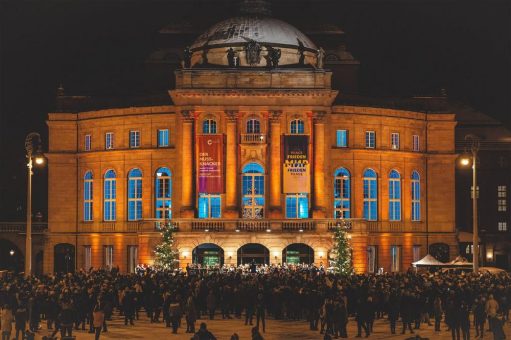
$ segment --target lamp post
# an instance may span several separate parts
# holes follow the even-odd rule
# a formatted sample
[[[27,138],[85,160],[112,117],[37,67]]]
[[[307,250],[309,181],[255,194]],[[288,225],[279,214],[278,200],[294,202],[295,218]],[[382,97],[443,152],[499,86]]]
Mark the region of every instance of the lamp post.
[[[32,196],[32,175],[33,161],[37,165],[42,165],[45,161],[42,151],[42,145],[40,134],[33,132],[27,135],[25,139],[25,146],[28,172],[27,175],[27,203],[26,220],[27,218],[26,227],[26,240],[25,263],[25,276],[30,276],[32,272],[32,206],[31,202]]]
[[[470,148],[464,155],[460,156],[460,162],[462,166],[467,166],[472,165],[472,199],[473,221],[472,220],[473,228],[473,272],[478,274],[479,268],[479,257],[478,222],[477,187],[477,156],[480,146],[480,139],[474,135],[470,134],[465,136],[465,141],[470,142]]]

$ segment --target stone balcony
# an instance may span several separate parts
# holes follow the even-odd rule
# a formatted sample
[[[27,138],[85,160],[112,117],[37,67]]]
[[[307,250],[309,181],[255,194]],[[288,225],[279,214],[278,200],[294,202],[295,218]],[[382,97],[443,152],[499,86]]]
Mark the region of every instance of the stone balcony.
[[[393,221],[367,221],[367,231],[371,233],[391,233],[414,232],[426,232],[426,224],[423,222],[415,222]]]
[[[26,222],[0,222],[0,233],[26,233]],[[38,234],[46,232],[48,229],[48,223],[44,222],[32,222],[32,234]]]
[[[242,133],[240,136],[240,143],[245,144],[264,144],[267,142],[266,138],[266,134],[260,133]]]

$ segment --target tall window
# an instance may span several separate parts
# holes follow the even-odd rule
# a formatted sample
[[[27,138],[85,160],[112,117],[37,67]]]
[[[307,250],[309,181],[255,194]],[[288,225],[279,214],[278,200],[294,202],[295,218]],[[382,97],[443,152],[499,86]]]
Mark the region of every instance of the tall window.
[[[399,133],[391,133],[391,148],[394,150],[399,150],[400,141],[400,137]]]
[[[169,145],[169,129],[159,129],[158,132],[158,147],[168,147]]]
[[[411,262],[416,262],[420,260],[421,258],[420,254],[421,246],[419,245],[414,245],[412,250],[413,254],[413,261]]]
[[[140,220],[142,217],[142,172],[138,169],[132,169],[128,174],[128,220],[132,221],[135,220]]]
[[[507,231],[507,222],[498,222],[498,231]]]
[[[286,218],[308,218],[308,212],[309,208],[308,195],[303,193],[296,194],[286,194]]]
[[[114,147],[114,134],[111,132],[107,132],[105,135],[105,149],[113,149]]]
[[[203,121],[203,123],[202,132],[205,134],[216,134],[217,132],[217,122],[213,119],[207,119]]]
[[[347,169],[343,168],[338,168],[335,173],[334,186],[334,218],[350,218],[350,197],[351,199],[350,190],[350,174]]]
[[[220,195],[200,193],[199,196],[199,218],[221,218],[221,197]]]
[[[132,274],[136,272],[136,267],[138,264],[138,246],[134,245],[129,245],[127,250],[128,254],[128,272]]]
[[[377,220],[377,178],[376,173],[373,169],[368,169],[364,172],[363,185],[363,215],[366,220]]]
[[[420,151],[420,142],[419,135],[413,135],[413,151],[417,152]]]
[[[391,272],[398,272],[400,271],[401,257],[401,247],[399,246],[391,246]]]
[[[113,266],[113,246],[111,245],[107,245],[105,246],[104,247],[104,259],[103,263],[105,267],[112,268]]]
[[[498,207],[498,211],[503,212],[507,211],[507,198],[506,200],[507,194],[507,187],[504,185],[500,185],[497,187]]]
[[[367,248],[367,254],[368,272],[371,273],[376,273],[377,269],[377,260],[378,250],[377,246],[373,245],[369,245]]]
[[[116,174],[114,170],[109,170],[105,173],[104,180],[104,221],[116,221]]]
[[[336,133],[336,146],[339,147],[347,147],[348,145],[348,131],[346,130],[337,130]]]
[[[84,211],[83,220],[86,221],[92,221],[93,219],[93,175],[91,171],[87,171],[84,177]]]
[[[257,119],[249,119],[246,123],[246,133],[260,133],[260,121]]]
[[[401,181],[400,174],[396,170],[392,170],[389,175],[389,221],[401,221]]]
[[[172,204],[171,199],[172,189],[171,172],[167,167],[163,167],[156,170],[155,189],[155,217],[162,219],[164,218],[169,219],[172,217]]]
[[[296,120],[292,120],[290,124],[290,133],[293,134],[303,134],[304,132],[304,121],[300,119],[294,119]]]
[[[85,245],[84,248],[84,269],[88,271],[92,266],[92,250],[90,245]]]
[[[411,188],[412,210],[412,221],[420,221],[421,219],[421,203],[420,198],[421,200],[420,180],[420,176],[417,171],[413,171],[412,173],[411,180]]]
[[[85,151],[90,151],[91,149],[91,136],[92,135],[89,134],[85,135],[84,146]]]
[[[365,144],[366,148],[375,148],[375,131],[366,131],[365,136]]]
[[[243,168],[242,183],[242,190],[243,218],[264,218],[264,170],[262,166],[256,163],[249,163]]]
[[[130,143],[130,148],[136,148],[140,147],[140,131],[133,130],[135,131],[130,131],[129,137]]]

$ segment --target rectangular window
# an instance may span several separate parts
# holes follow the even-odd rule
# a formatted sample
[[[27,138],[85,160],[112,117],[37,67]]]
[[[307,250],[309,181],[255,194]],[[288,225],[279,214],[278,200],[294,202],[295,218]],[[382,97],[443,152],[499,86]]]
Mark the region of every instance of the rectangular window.
[[[336,146],[339,147],[348,147],[348,131],[346,130],[337,130],[336,133]]]
[[[161,129],[159,130],[158,131],[158,147],[168,147],[169,145],[169,130],[167,129]]]
[[[476,198],[479,199],[479,186],[477,186],[476,191]],[[471,186],[471,199],[473,199],[473,186]]]
[[[377,246],[371,245],[367,247],[367,254],[368,272],[371,273],[376,273],[378,264],[377,261],[378,250]]]
[[[286,218],[298,219],[303,218],[308,218],[309,205],[308,202],[308,194],[290,194],[286,195]]]
[[[90,245],[85,245],[84,248],[84,268],[87,272],[92,266],[92,250]]]
[[[130,131],[129,137],[130,143],[130,148],[136,148],[140,147],[140,131],[133,130],[135,131]]]
[[[128,272],[132,274],[136,272],[136,267],[138,264],[138,246],[130,245],[129,245],[127,250],[128,256]]]
[[[499,199],[498,202],[498,210],[499,212],[503,212],[507,211],[507,201],[504,199]]]
[[[421,258],[421,246],[419,245],[414,245],[412,251],[413,249],[413,261],[411,262],[416,262],[420,260]]]
[[[85,151],[90,151],[91,149],[91,136],[92,135],[89,134],[85,135],[84,148]]]
[[[400,140],[399,133],[391,133],[391,149],[395,150],[399,150],[400,144]]]
[[[507,231],[507,222],[498,222],[498,231]]]
[[[105,149],[113,149],[114,147],[114,134],[111,132],[107,132],[105,135]]]
[[[400,271],[401,257],[401,246],[391,246],[391,272],[398,272]]]
[[[413,151],[417,152],[420,151],[420,142],[419,135],[413,135]]]
[[[206,194],[200,193],[199,196],[199,218],[221,218],[221,195]]]
[[[112,268],[113,266],[113,246],[109,245],[105,246],[104,247],[104,266],[108,268]]]
[[[497,189],[497,197],[500,198],[506,198],[507,196],[507,186],[503,185],[499,185]]]
[[[375,148],[375,132],[373,131],[366,131],[365,134],[365,142],[366,148]]]

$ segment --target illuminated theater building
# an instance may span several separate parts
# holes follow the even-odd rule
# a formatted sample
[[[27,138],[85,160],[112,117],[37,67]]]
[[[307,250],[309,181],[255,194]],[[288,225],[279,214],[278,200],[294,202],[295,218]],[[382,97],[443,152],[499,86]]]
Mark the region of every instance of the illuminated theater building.
[[[181,267],[191,263],[236,265],[254,260],[261,263],[303,262],[328,265],[334,229],[340,226],[349,228],[353,253],[353,265],[358,272],[403,271],[433,248],[448,259],[456,255],[454,187],[455,159],[454,144],[455,114],[447,112],[429,112],[342,103],[343,93],[332,88],[332,72],[323,65],[323,51],[297,28],[271,17],[248,14],[228,19],[212,27],[192,43],[181,68],[175,70],[175,88],[168,90],[168,104],[50,113],[48,118],[49,136],[49,228],[45,244],[44,271],[61,270],[66,265],[77,268],[118,266],[122,272],[133,271],[136,264],[152,264],[154,247],[162,239],[157,225],[167,218],[176,228],[175,239]]]

